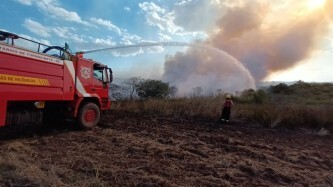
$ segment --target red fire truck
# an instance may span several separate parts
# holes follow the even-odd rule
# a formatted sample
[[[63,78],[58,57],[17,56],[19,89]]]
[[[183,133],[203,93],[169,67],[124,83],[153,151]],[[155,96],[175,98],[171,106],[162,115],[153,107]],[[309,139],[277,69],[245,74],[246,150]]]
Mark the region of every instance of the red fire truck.
[[[106,66],[93,60],[84,58],[82,53],[71,54],[68,44],[63,47],[46,45],[5,31],[0,31],[0,126],[39,123],[57,123],[66,118],[76,119],[77,123],[84,128],[92,128],[99,122],[101,112],[107,110],[111,107],[111,101],[109,97],[109,86],[112,81],[112,70]]]

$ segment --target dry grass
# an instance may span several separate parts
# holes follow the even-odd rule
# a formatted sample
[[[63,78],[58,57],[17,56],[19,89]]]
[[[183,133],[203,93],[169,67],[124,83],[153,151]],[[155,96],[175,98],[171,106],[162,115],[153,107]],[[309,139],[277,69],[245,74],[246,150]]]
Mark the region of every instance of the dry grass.
[[[266,127],[285,127],[291,129],[295,129],[303,127],[320,130],[322,127],[333,131],[333,116],[330,114],[333,113],[333,106],[316,104],[310,105],[287,102],[275,103],[277,102],[266,102],[262,104],[248,103],[237,103],[237,100],[232,111],[232,115],[231,117],[233,121],[256,123]],[[113,109],[123,111],[128,111],[137,113],[168,116],[175,117],[191,118],[215,121],[218,120],[221,114],[221,107],[224,100],[222,96],[214,96],[210,97],[185,98],[162,100],[154,99],[135,101],[120,101],[113,103]]]
[[[305,127],[310,129],[314,129],[318,131],[323,128],[333,131],[333,100],[333,84],[327,83],[307,83],[300,81],[292,85],[280,84],[269,88],[265,90],[257,90],[249,89],[238,93],[233,98],[235,105],[232,111],[231,117],[233,121],[256,123],[265,127],[285,127],[291,129],[296,129]],[[214,121],[219,119],[221,112],[221,107],[225,97],[221,94],[216,96],[195,97],[189,98],[178,98],[162,100],[153,99],[134,101],[118,101],[113,104],[113,109],[122,111],[126,111],[145,114],[159,115],[175,117],[201,119]]]
[[[6,142],[6,144],[1,146],[2,150],[0,158],[0,183],[6,186],[81,186],[85,187],[92,186],[107,186],[99,179],[98,174],[91,176],[86,176],[76,172],[68,168],[68,165],[52,165],[46,164],[52,161],[47,159],[39,160],[37,151],[30,148],[29,144],[33,143],[33,144],[37,141],[19,140],[15,140],[13,141]],[[70,158],[73,159],[80,159],[78,158]],[[76,167],[81,167],[77,165]]]
[[[0,141],[0,186],[78,186],[82,187],[95,186],[236,186],[328,186],[333,184],[332,139],[301,133],[287,133],[283,131],[238,125],[227,125],[222,128],[209,126],[199,120],[192,120],[193,118],[210,121],[216,121],[221,116],[221,106],[224,100],[224,95],[211,97],[185,98],[162,100],[151,99],[147,100],[114,102],[112,111],[106,114],[101,121],[106,125],[89,131],[73,131],[63,130],[45,133],[37,131],[25,132],[24,136],[9,135],[10,139]],[[232,121],[251,122],[268,127],[306,128],[304,132],[315,132],[321,136],[327,136],[333,129],[333,106],[326,104],[294,101],[284,95],[279,95],[258,104],[258,97],[253,101],[249,95],[246,99],[236,97],[232,115]],[[323,97],[321,102],[328,98]]]
[[[113,103],[112,109],[123,111],[129,111],[137,113],[154,114],[177,117],[193,118],[212,119],[216,118],[217,119],[220,114],[221,110],[221,106],[223,101],[221,96],[217,97],[211,97],[189,98],[182,98],[162,100],[158,99],[154,99],[134,101],[118,101]]]
[[[79,131],[64,129],[26,131],[24,136],[16,136],[17,131],[8,131],[10,139],[0,140],[0,186],[103,186],[249,186],[326,186],[332,184],[332,139],[328,137],[323,138],[316,135],[309,135],[301,133],[287,133],[283,131],[238,125],[212,126],[199,120],[164,117],[160,114],[155,116],[138,114],[131,112],[122,112],[113,109],[105,115],[100,126],[90,131]],[[166,106],[162,101],[154,101],[150,100],[148,105],[143,102],[137,102],[141,108],[157,105]],[[192,107],[193,115],[196,111],[196,107]],[[192,103],[197,104],[197,100],[191,100]],[[323,129],[320,134],[327,134]],[[234,112],[241,107],[237,106]]]
[[[304,127],[315,129],[327,128],[333,130],[333,117],[330,115],[333,111],[333,107],[331,106],[310,105],[294,104],[285,105],[283,104],[265,104],[261,105],[242,105],[238,107],[236,111],[234,111],[234,116],[236,119],[240,119],[257,123],[266,127],[277,127],[282,126],[291,129],[295,129],[299,128]]]

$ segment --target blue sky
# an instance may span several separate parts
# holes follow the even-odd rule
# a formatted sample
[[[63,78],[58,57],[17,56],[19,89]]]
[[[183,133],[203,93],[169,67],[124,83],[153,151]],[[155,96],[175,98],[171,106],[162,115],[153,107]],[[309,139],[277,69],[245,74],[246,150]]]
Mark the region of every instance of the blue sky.
[[[180,26],[173,23],[172,18],[167,14],[171,14],[174,4],[178,2],[174,0],[162,3],[158,1],[152,2],[147,2],[138,0],[124,1],[119,0],[115,1],[101,1],[81,0],[79,3],[75,1],[51,0],[10,0],[6,1],[1,1],[0,5],[2,10],[2,15],[0,19],[0,29],[12,32],[28,38],[49,44],[63,46],[66,41],[69,44],[72,51],[76,51],[96,49],[121,45],[133,44],[142,42],[179,41],[191,41],[195,39],[204,37],[204,33],[183,31]],[[121,77],[136,76],[152,76],[158,78],[158,74],[162,74],[164,55],[171,54],[182,48],[167,48],[155,47],[153,48],[133,49],[127,50],[103,52],[86,56],[110,65],[115,69],[115,74]],[[141,71],[141,66],[150,67],[147,75],[147,70]],[[132,73],[138,68],[141,72]]]
[[[270,56],[263,54],[267,46],[272,48],[270,54],[275,52],[277,42],[267,45],[265,41],[255,47],[239,43],[239,46],[258,48],[263,48],[255,58],[242,50],[234,50],[233,43],[229,42],[227,47],[217,41],[221,30],[225,30],[221,37],[225,37],[229,27],[235,29],[242,27],[244,36],[236,38],[245,42],[250,38],[245,38],[245,30],[248,35],[255,33],[253,28],[236,25],[243,21],[246,26],[249,20],[234,12],[238,7],[242,7],[249,12],[253,10],[262,11],[260,30],[256,35],[258,39],[267,36],[267,32],[261,31],[265,27],[274,27],[270,23],[280,23],[286,28],[285,35],[279,37],[291,36],[291,31],[294,36],[300,35],[295,32],[303,32],[291,27],[297,23],[294,18],[303,19],[304,23],[314,15],[322,15],[324,7],[330,5],[331,0],[281,0],[278,4],[263,0],[241,0],[237,1],[225,0],[170,0],[166,1],[122,0],[97,1],[89,0],[72,1],[58,0],[6,0],[0,2],[1,13],[0,22],[0,29],[18,34],[22,36],[48,44],[63,46],[66,41],[73,52],[111,47],[121,45],[130,45],[145,42],[165,42],[172,41],[193,43],[198,40],[207,45],[226,51],[239,60],[255,80],[284,81],[294,81],[301,80],[308,81],[333,82],[333,67],[332,63],[333,55],[333,42],[332,21],[331,16],[325,24],[326,31],[322,33],[316,33],[315,41],[307,44],[312,48],[303,49],[304,56],[296,56],[290,65],[284,65],[278,68],[265,69],[265,62],[261,62],[259,70],[250,65],[254,59],[269,60]],[[172,56],[177,52],[183,52],[189,49],[182,47],[151,47],[149,48],[133,48],[126,50],[112,51],[89,54],[85,56],[113,67],[115,77],[128,78],[134,76],[161,79],[165,69],[164,63],[166,58]],[[233,19],[228,20],[228,14],[236,14]],[[290,11],[281,15],[281,10]],[[290,22],[287,27],[283,22]],[[169,61],[177,61],[176,57]],[[317,26],[322,29],[322,24]],[[257,71],[262,76],[257,76]],[[271,63],[277,63],[273,59]],[[239,55],[240,51],[245,52]],[[272,39],[267,37],[267,41]]]

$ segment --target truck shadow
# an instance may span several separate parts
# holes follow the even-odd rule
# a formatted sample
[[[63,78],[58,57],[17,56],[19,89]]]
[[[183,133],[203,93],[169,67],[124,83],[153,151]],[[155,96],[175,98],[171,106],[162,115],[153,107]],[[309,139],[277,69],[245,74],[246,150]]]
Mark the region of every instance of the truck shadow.
[[[75,124],[69,123],[67,124],[63,124],[55,126],[45,125],[29,125],[1,127],[0,130],[0,142],[5,141],[19,139],[32,138],[36,138],[46,136],[51,136],[68,132],[76,131],[80,131],[81,129],[76,126]]]

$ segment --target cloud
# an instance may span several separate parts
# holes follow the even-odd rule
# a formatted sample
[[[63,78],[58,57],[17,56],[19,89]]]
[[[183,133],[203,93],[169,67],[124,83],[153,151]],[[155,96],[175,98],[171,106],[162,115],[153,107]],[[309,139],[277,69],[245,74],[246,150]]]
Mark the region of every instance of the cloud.
[[[88,26],[90,26],[91,25],[87,22],[82,20],[79,15],[75,12],[72,12],[65,9],[61,7],[57,6],[56,1],[54,0],[40,0],[36,2],[37,6],[42,9],[45,13],[53,15],[54,17],[62,19],[70,22],[74,22],[82,24]]]
[[[121,29],[114,25],[112,22],[108,20],[104,20],[99,18],[100,19],[95,18],[91,18],[90,20],[95,23],[99,25],[104,26],[110,30],[113,31],[117,32],[120,36],[122,33]]]
[[[77,37],[77,39],[71,39],[72,42],[71,45],[73,47],[72,51],[87,51],[100,49],[109,48],[114,46],[118,43],[110,36],[105,37],[107,38],[98,38],[90,36],[79,36],[74,34],[74,35],[70,37]]]
[[[95,43],[93,44],[97,44],[101,46],[106,47],[114,46],[116,45],[116,41],[115,43],[112,39],[113,38],[101,39],[96,38],[93,42]]]
[[[83,46],[81,47],[85,49],[84,51],[88,50],[103,49],[110,48],[118,46],[124,46],[137,44],[142,38],[136,35],[131,35],[127,33],[124,33],[122,37],[120,42],[118,43],[111,38],[110,36],[105,39],[106,38],[97,38],[89,37],[90,41],[91,41],[89,46]],[[135,56],[144,53],[143,49],[139,47],[132,47],[130,48],[124,48],[108,50],[106,51],[110,54],[117,57],[124,57]]]
[[[18,2],[25,5],[32,5],[32,2],[35,0],[15,0]]]
[[[51,30],[49,28],[44,26],[38,22],[34,21],[30,19],[26,19],[23,25],[24,27],[33,33],[42,37],[49,37],[52,35],[50,34]]]
[[[90,26],[92,25],[87,22],[82,20],[80,16],[75,12],[69,11],[59,6],[57,0],[16,0],[20,3],[26,5],[32,5],[34,4],[41,10],[46,14],[51,16],[52,17],[59,19],[65,20],[70,22],[74,22],[85,25],[86,26]]]
[[[160,42],[161,41],[170,41],[172,38],[168,35],[164,34],[160,32],[159,35]]]
[[[177,5],[182,5],[180,6],[185,5],[190,3],[194,0],[182,0],[181,2],[177,3],[174,4]]]
[[[131,35],[127,33],[122,37],[120,44],[122,44],[119,46],[124,46],[124,48],[123,48],[112,50],[112,54],[115,56],[119,57],[121,56],[123,57],[134,56],[145,53],[160,53],[164,51],[164,48],[160,46],[155,46],[143,47],[142,44],[147,43],[154,43],[153,41],[145,40],[140,37],[136,35]],[[125,47],[128,46],[130,47]]]
[[[73,28],[65,27],[55,27],[50,29],[54,32],[54,34],[61,38],[76,42],[77,43],[83,43],[87,42],[83,37],[78,35],[73,32],[77,31]]]
[[[147,3],[149,2],[142,2],[144,3],[139,3],[139,7],[146,13],[146,23],[149,25],[158,27],[161,31],[168,31],[168,32],[173,34],[177,32],[182,31],[182,28],[178,26],[174,23],[174,17],[173,12],[168,12],[167,14],[166,10],[160,7],[154,3],[153,2]]]
[[[40,23],[36,21],[30,19],[26,19],[23,25],[26,28],[31,32],[39,36],[48,38],[49,37],[53,34],[61,38],[78,43],[83,43],[87,42],[85,39],[78,35],[74,33],[75,31],[75,29],[74,28],[64,27],[53,27],[55,28],[44,26]]]
[[[131,45],[136,44],[142,40],[142,38],[140,36],[133,34],[132,35],[127,33],[126,34],[125,33],[121,39],[121,42],[119,43],[126,45]]]
[[[166,12],[165,9],[162,8],[157,5],[153,2],[142,2],[144,3],[139,3],[139,7],[144,11],[146,12],[150,12],[165,13]]]
[[[131,10],[131,8],[129,7],[124,7],[124,10],[128,12],[132,11]]]

